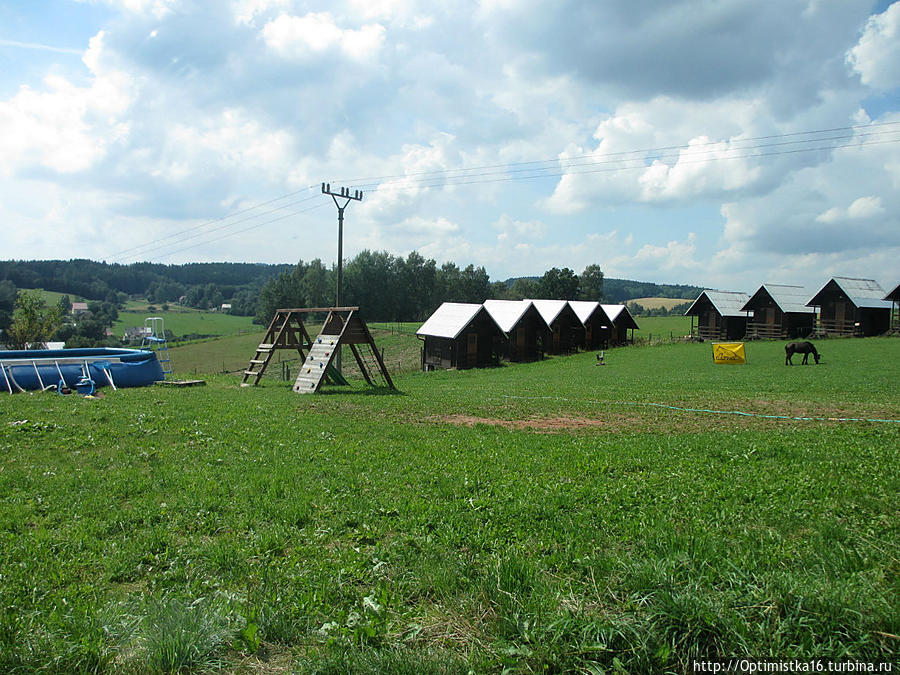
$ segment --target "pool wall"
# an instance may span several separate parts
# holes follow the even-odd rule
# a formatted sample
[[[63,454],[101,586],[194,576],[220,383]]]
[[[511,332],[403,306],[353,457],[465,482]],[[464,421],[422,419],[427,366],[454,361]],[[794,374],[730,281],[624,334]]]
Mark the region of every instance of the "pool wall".
[[[164,373],[155,353],[151,351],[119,348],[82,348],[55,350],[12,350],[0,351],[0,391],[12,392],[55,388],[62,380],[67,388],[74,389],[77,382],[87,374],[96,386],[133,387],[145,386],[164,379]]]

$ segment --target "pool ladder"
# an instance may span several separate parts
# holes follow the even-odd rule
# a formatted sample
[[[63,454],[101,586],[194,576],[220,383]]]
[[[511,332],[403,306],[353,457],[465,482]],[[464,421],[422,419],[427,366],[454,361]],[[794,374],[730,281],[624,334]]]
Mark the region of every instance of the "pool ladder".
[[[141,349],[146,349],[155,352],[158,360],[162,367],[164,378],[169,375],[173,374],[172,362],[168,347],[164,324],[164,319],[161,317],[149,317],[145,319],[144,330],[144,334],[141,345]]]

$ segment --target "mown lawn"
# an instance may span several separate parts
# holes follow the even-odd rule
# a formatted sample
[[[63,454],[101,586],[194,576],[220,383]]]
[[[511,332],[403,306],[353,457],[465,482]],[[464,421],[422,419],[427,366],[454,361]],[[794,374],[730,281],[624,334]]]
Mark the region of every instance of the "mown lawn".
[[[254,325],[251,317],[237,316],[219,312],[204,311],[173,305],[165,312],[158,306],[152,311],[147,306],[139,307],[133,301],[129,303],[131,308],[119,312],[118,318],[113,327],[114,334],[121,337],[128,327],[143,327],[147,317],[163,317],[165,328],[177,336],[192,335],[234,335],[238,333],[265,329]]]
[[[897,661],[900,644],[900,520],[898,516],[900,425],[900,339],[821,341],[822,365],[785,368],[782,343],[749,343],[746,366],[714,366],[709,344],[676,344],[608,350],[603,368],[590,353],[480,371],[398,375],[399,391],[331,388],[320,396],[298,396],[277,379],[240,389],[234,376],[209,375],[206,388],[119,390],[97,400],[46,394],[4,396],[0,408],[0,666],[3,672],[164,672],[221,668],[237,672],[394,673],[691,672],[691,659],[707,656],[851,657]]]

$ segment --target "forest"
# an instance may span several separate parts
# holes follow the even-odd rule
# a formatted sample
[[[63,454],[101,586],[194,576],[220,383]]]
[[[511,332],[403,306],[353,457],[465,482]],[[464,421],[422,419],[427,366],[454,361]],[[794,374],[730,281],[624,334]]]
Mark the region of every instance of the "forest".
[[[276,308],[329,306],[335,303],[336,268],[318,259],[295,264],[227,263],[194,263],[175,265],[142,262],[124,265],[80,259],[65,260],[0,261],[0,331],[10,326],[19,289],[44,289],[91,301],[95,314],[114,318],[115,307],[121,307],[128,298],[143,298],[157,304],[176,302],[198,309],[219,309],[227,303],[229,313],[254,317],[257,323],[266,325]],[[538,298],[581,299],[620,303],[639,297],[694,297],[703,289],[685,285],[669,285],[605,278],[599,264],[590,264],[579,274],[568,268],[551,268],[540,277],[521,277],[493,282],[484,268],[470,264],[462,268],[452,262],[438,263],[414,251],[404,257],[384,251],[364,250],[344,263],[342,305],[359,306],[367,319],[379,321],[424,321],[443,301],[479,303],[489,298],[506,299]]]

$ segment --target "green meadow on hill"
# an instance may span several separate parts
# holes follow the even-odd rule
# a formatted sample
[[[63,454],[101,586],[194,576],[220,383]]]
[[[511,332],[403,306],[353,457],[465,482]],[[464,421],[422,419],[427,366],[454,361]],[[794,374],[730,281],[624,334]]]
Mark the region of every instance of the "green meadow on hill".
[[[397,372],[397,390],[329,387],[320,395],[300,396],[276,376],[242,389],[237,376],[217,374],[216,340],[205,343],[209,356],[204,387],[106,390],[100,400],[46,393],[3,395],[0,411],[0,666],[3,672],[173,672],[178,670],[259,673],[515,673],[690,672],[695,658],[729,656],[875,659],[895,663],[900,652],[900,522],[897,496],[900,492],[900,342],[895,337],[820,341],[821,365],[785,367],[781,342],[748,342],[746,365],[713,365],[710,344],[678,343],[606,350],[604,367],[589,353],[475,371]],[[408,345],[386,325],[375,340]]]

